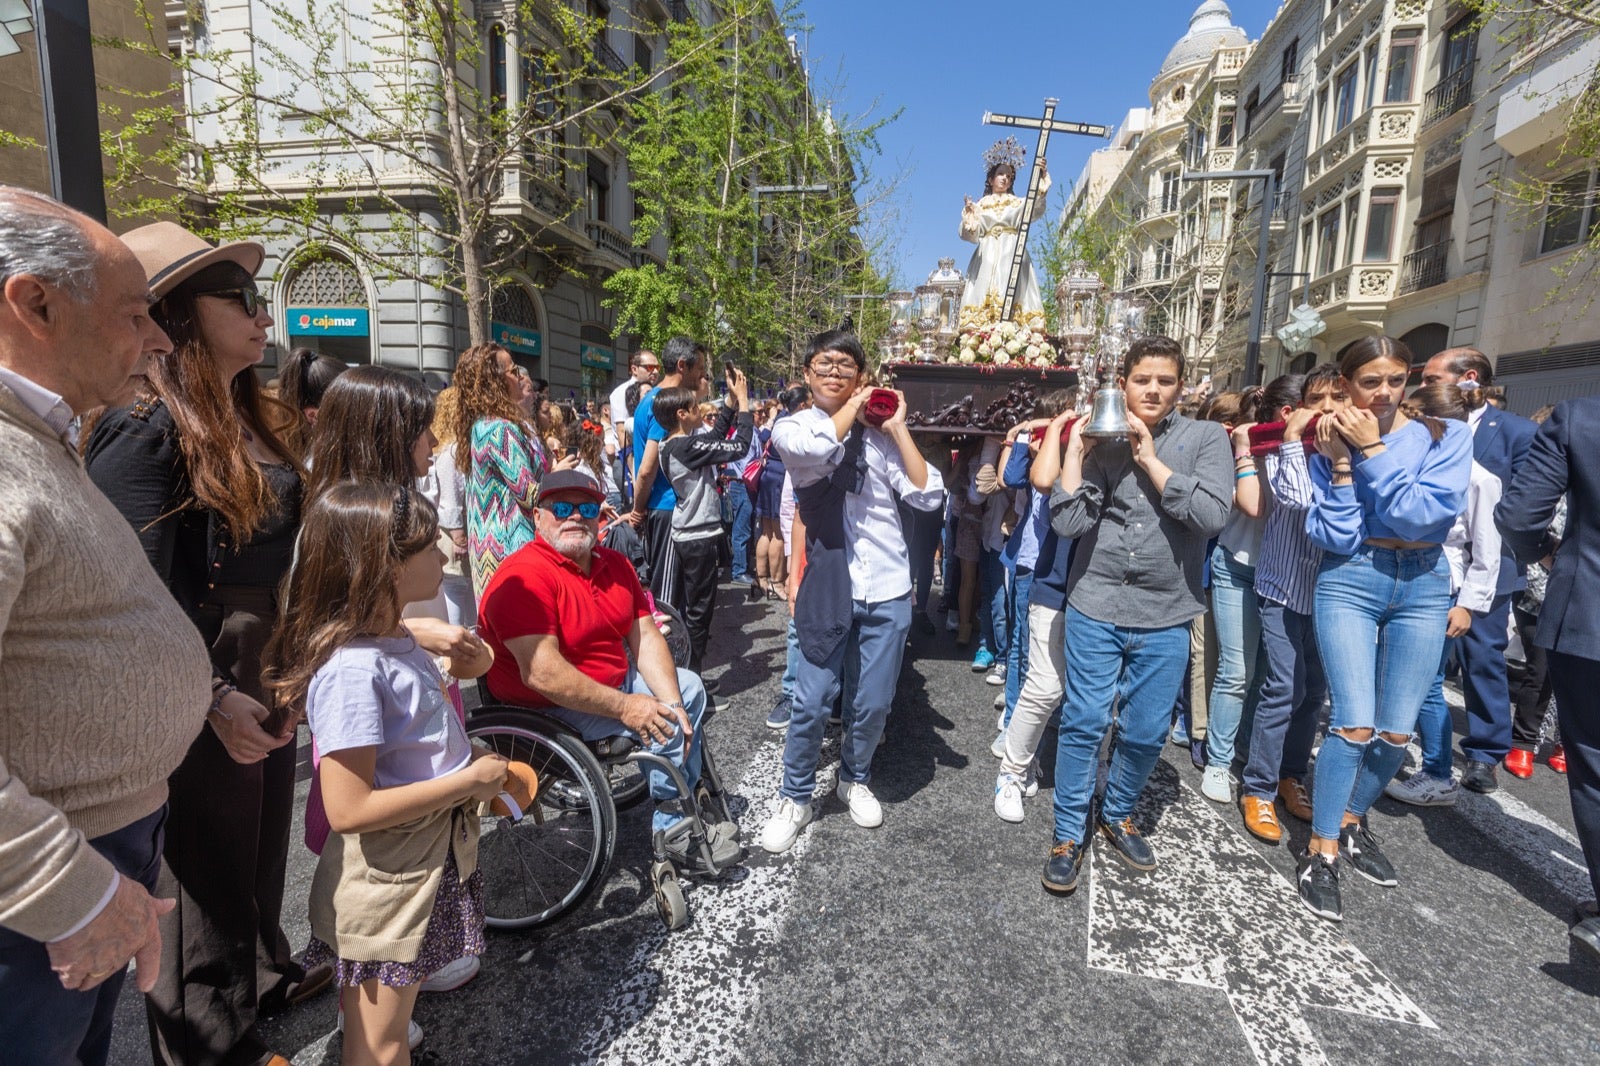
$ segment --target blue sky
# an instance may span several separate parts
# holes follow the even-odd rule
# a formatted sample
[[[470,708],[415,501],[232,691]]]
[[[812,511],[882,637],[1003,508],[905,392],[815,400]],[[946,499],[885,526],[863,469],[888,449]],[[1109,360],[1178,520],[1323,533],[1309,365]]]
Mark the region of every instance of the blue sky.
[[[800,36],[818,92],[852,120],[881,118],[903,108],[900,117],[880,132],[881,155],[867,162],[872,172],[903,177],[879,218],[892,239],[885,263],[899,284],[920,284],[941,255],[953,255],[963,271],[973,249],[956,236],[963,195],[982,195],[982,153],[995,139],[1012,131],[1027,148],[1030,163],[1038,134],[982,125],[983,112],[1039,115],[1046,97],[1058,97],[1057,118],[1117,126],[1129,108],[1147,105],[1149,84],[1169,49],[1185,32],[1199,0],[1046,0],[1034,3],[959,3],[943,0],[802,0],[801,12],[809,30]],[[1052,213],[1060,209],[1068,183],[1077,177],[1090,151],[1106,143],[1095,138],[1054,134],[1048,150]],[[1278,8],[1280,0],[1229,0],[1234,22],[1256,41]]]

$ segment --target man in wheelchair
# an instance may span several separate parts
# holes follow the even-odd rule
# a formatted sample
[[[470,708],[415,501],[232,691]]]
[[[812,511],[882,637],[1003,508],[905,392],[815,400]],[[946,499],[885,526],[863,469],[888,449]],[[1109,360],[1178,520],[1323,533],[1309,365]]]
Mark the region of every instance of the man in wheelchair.
[[[701,776],[703,741],[700,728],[707,697],[699,677],[675,666],[635,571],[624,554],[597,545],[602,491],[591,477],[573,470],[550,472],[541,483],[535,503],[537,538],[503,560],[480,597],[480,635],[495,652],[495,662],[485,680],[497,701],[535,708],[570,725],[587,742],[628,734],[681,770],[692,796]],[[648,768],[649,791],[656,804],[652,830],[664,833],[684,817],[677,789],[665,769]],[[713,860],[717,870],[741,857],[737,826],[728,821],[705,826]],[[674,862],[692,870],[704,862],[684,834],[668,837],[668,853]]]

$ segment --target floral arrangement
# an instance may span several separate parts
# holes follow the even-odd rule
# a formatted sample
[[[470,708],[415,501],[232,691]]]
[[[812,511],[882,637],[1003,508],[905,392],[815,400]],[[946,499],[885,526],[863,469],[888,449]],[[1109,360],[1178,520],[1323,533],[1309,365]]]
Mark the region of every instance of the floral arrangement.
[[[1055,366],[1058,354],[1045,332],[1045,321],[1042,312],[1018,312],[1014,320],[999,321],[999,308],[991,296],[982,305],[961,309],[958,341],[954,354],[946,361],[965,364],[1020,365],[1043,367]]]

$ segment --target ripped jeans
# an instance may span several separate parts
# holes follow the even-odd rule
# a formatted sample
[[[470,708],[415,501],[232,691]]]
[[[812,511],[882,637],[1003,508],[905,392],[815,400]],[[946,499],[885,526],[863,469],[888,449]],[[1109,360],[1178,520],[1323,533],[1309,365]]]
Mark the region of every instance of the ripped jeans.
[[[1363,545],[1352,556],[1325,555],[1317,580],[1315,604],[1316,638],[1333,704],[1328,731],[1317,759],[1313,787],[1313,833],[1324,840],[1337,839],[1345,811],[1362,818],[1403,762],[1405,739],[1396,744],[1384,739],[1382,733],[1409,739],[1440,662],[1451,601],[1449,564],[1440,548],[1388,549]],[[1353,741],[1339,731],[1374,730],[1370,740]]]

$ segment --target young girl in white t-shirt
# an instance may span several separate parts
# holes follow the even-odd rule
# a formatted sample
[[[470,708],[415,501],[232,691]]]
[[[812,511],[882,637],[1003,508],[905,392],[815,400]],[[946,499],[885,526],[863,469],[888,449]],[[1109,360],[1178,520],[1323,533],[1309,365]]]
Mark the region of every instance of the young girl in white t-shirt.
[[[278,709],[305,712],[322,756],[318,772],[332,834],[322,852],[310,893],[312,937],[306,963],[333,962],[341,992],[344,1063],[409,1062],[409,1049],[421,1039],[409,1022],[421,981],[440,966],[483,949],[482,876],[476,872],[477,805],[500,794],[507,776],[506,759],[472,747],[450,702],[440,668],[399,623],[403,604],[433,597],[441,584],[443,560],[434,508],[410,487],[352,480],[327,489],[306,511],[281,625],[267,651],[264,679]],[[481,677],[493,658],[479,643],[464,661],[449,661],[447,670],[456,677]]]

